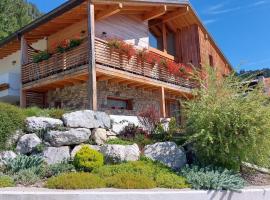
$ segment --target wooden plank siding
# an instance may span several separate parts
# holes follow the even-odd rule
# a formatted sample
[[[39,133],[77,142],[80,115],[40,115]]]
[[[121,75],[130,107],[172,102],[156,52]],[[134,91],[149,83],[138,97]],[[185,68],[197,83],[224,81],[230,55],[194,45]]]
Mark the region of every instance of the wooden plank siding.
[[[181,29],[178,29],[176,33],[176,60],[181,63],[190,63],[196,67],[200,67],[200,58],[201,60],[200,51],[200,47],[198,30],[198,26],[197,25],[193,25],[191,26],[185,27]]]

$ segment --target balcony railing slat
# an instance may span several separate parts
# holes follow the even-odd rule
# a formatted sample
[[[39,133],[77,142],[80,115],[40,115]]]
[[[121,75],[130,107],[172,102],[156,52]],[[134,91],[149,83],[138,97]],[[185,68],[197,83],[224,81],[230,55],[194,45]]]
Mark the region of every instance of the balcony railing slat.
[[[135,74],[140,75],[157,80],[173,84],[191,88],[195,87],[194,83],[181,77],[171,75],[166,67],[153,66],[145,61],[142,65],[138,60],[136,55],[129,60],[127,58],[125,55],[119,55],[119,53],[113,52],[111,54],[110,50],[105,41],[101,40],[97,38],[95,46],[96,60],[97,63],[108,67],[113,68]],[[67,52],[63,53],[58,53],[54,54],[51,58],[46,61],[43,61],[39,63],[35,63],[31,62],[23,66],[22,67],[22,83],[24,84],[44,78],[48,77],[51,75],[55,74],[71,69],[84,65],[88,63],[88,49],[87,40],[83,40],[85,41],[79,46]]]

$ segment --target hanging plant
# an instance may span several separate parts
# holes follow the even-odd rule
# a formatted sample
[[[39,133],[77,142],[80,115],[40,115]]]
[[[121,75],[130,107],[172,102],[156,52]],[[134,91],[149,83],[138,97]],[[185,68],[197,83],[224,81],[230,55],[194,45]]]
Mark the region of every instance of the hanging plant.
[[[81,45],[81,44],[83,40],[83,39],[76,38],[74,39],[66,39],[62,41],[58,42],[53,45],[53,48],[56,53],[63,53],[71,50]]]
[[[33,61],[34,63],[38,63],[42,61],[47,60],[51,57],[51,54],[47,51],[42,51],[38,53],[33,56]]]

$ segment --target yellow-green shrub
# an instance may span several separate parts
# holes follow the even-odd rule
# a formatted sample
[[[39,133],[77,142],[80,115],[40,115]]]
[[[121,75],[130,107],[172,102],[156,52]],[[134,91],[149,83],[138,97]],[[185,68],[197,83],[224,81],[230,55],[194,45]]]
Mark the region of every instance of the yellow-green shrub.
[[[108,187],[126,189],[147,189],[154,188],[156,187],[156,183],[150,178],[144,175],[140,175],[131,173],[120,173],[106,179],[106,184]]]
[[[0,176],[0,188],[6,187],[10,187],[14,186],[14,182],[13,179],[8,176]]]
[[[83,146],[76,154],[74,158],[74,165],[78,170],[89,171],[87,172],[91,171],[95,168],[97,168],[103,166],[104,162],[104,158],[102,154],[99,152],[90,148],[87,146]]]
[[[24,112],[18,107],[8,104],[4,103],[0,103],[0,150],[4,150],[6,147],[6,142],[7,140],[15,130],[21,129],[24,127],[24,123],[25,117]]]
[[[49,178],[46,184],[46,187],[52,189],[88,189],[103,188],[105,187],[105,183],[104,180],[97,176],[89,173],[81,172],[79,173],[72,173],[62,174],[56,177]]]
[[[166,188],[179,189],[186,188],[190,187],[187,183],[185,178],[181,176],[175,174],[169,173],[160,173],[156,176],[155,180],[159,188]]]

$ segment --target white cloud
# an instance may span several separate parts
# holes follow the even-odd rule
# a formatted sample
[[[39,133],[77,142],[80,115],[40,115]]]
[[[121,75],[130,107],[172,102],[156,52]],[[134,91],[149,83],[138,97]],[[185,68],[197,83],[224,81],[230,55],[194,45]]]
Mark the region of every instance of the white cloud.
[[[268,0],[258,0],[254,2],[249,4],[244,5],[244,4],[237,6],[231,7],[233,6],[229,4],[230,2],[228,1],[211,6],[207,9],[205,13],[207,14],[216,15],[222,14],[235,12],[241,10],[246,10],[251,9],[268,4],[270,3],[270,1]]]
[[[204,24],[207,25],[214,23],[218,21],[218,19],[206,19],[208,20],[203,20]]]

